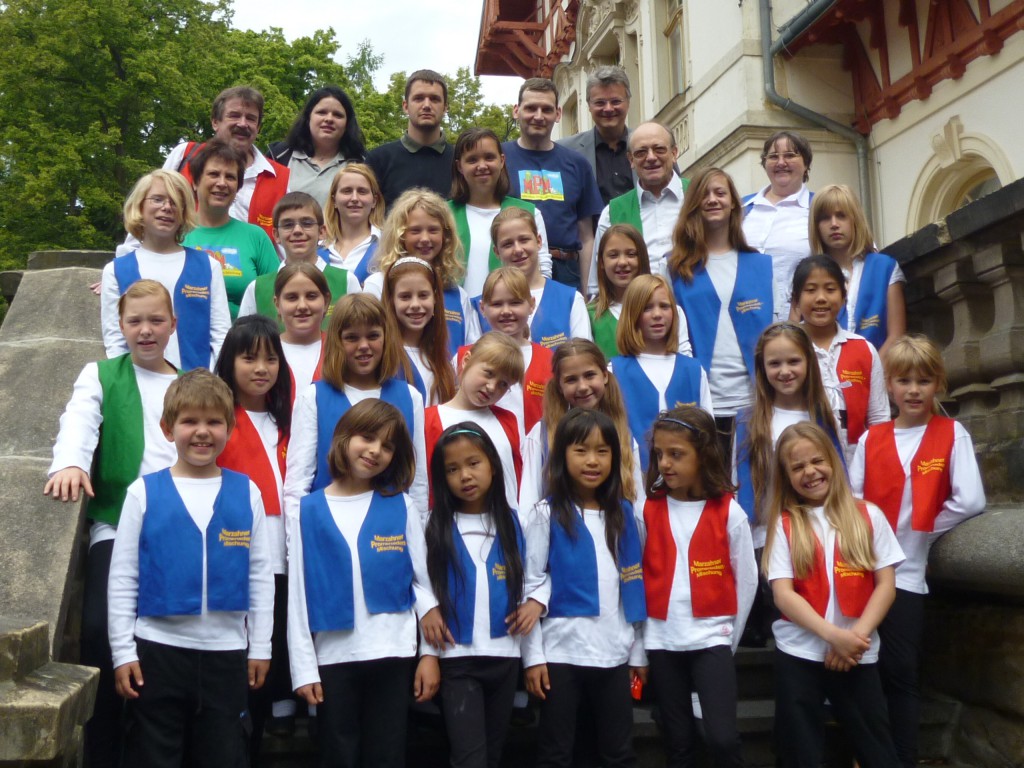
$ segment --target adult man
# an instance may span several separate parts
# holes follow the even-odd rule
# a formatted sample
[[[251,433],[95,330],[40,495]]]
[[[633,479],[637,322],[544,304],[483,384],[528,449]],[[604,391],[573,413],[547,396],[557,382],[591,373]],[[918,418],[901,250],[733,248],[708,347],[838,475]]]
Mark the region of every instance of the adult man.
[[[601,199],[592,170],[581,153],[555,143],[551,138],[552,130],[561,117],[556,86],[550,79],[532,78],[523,82],[513,114],[519,125],[521,134],[518,140],[502,144],[511,183],[510,195],[533,202],[542,212],[549,241],[549,248],[553,261],[553,279],[576,288],[586,286],[590,263],[589,258],[580,259],[580,253],[589,255],[593,248],[593,218],[601,211]]]
[[[607,205],[611,199],[632,190],[634,179],[627,156],[627,145],[629,133],[626,123],[631,94],[628,77],[623,69],[617,66],[601,66],[589,76],[587,82],[587,102],[594,124],[593,128],[559,140],[560,144],[580,152],[586,157],[595,174],[603,203]]]
[[[603,234],[612,224],[631,224],[641,232],[648,249],[652,274],[664,273],[672,246],[672,233],[681,208],[688,180],[682,178],[674,171],[678,150],[674,137],[668,129],[656,122],[648,122],[640,125],[630,134],[628,155],[631,167],[637,178],[636,186],[624,194],[612,199],[602,212],[599,221],[592,258],[588,290],[591,296],[597,293],[597,276],[596,271],[597,249]]]
[[[414,72],[407,78],[402,108],[408,118],[407,130],[400,139],[378,146],[367,154],[367,162],[373,169],[379,182],[386,207],[390,208],[393,201],[404,191],[413,187],[423,187],[433,190],[446,199],[450,194],[453,147],[445,139],[442,132],[442,121],[447,108],[447,86],[442,76],[431,70],[423,69]]]

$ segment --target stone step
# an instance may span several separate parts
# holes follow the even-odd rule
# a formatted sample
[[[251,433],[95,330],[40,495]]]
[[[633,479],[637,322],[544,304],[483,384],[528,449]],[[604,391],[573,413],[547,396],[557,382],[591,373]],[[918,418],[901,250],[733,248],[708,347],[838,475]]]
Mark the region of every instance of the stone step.
[[[50,656],[47,622],[30,623],[23,621],[0,617],[0,683],[24,678],[47,663]]]

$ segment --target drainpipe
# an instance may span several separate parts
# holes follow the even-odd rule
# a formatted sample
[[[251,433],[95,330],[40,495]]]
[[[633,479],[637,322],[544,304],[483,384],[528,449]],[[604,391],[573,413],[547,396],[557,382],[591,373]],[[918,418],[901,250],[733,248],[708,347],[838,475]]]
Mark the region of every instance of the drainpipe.
[[[764,87],[765,93],[770,102],[781,108],[847,139],[855,145],[857,155],[859,196],[869,221],[873,218],[868,163],[868,143],[866,138],[851,128],[780,95],[775,88],[774,58],[830,9],[839,0],[815,0],[789,22],[779,29],[779,37],[772,43],[771,0],[759,0]]]

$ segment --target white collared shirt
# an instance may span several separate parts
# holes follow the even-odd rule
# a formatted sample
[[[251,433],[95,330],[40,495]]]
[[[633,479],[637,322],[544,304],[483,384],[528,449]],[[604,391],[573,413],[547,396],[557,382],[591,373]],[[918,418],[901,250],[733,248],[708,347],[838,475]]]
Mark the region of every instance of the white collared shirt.
[[[798,192],[774,204],[765,196],[771,186],[766,186],[755,195],[748,204],[752,206],[744,218],[742,228],[749,247],[772,256],[775,279],[784,289],[784,293],[789,294],[796,265],[802,259],[811,255],[808,234],[811,194],[805,183]],[[784,306],[778,316],[784,318],[788,317],[789,301]]]

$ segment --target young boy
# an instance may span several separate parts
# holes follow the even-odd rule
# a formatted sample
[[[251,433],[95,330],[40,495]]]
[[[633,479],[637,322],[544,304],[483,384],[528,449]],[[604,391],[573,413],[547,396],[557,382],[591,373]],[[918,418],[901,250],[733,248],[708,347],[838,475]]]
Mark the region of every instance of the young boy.
[[[173,467],[143,477],[129,485],[114,545],[109,580],[109,632],[116,691],[127,700],[123,764],[135,766],[235,766],[247,764],[248,731],[247,688],[259,689],[269,669],[274,587],[260,491],[246,476],[217,467],[216,460],[224,448],[234,422],[233,398],[228,385],[206,370],[192,370],[173,383],[166,394],[161,425],[165,438],[175,444],[178,457]]]
[[[90,542],[86,566],[81,643],[81,662],[100,669],[100,684],[93,716],[86,725],[86,749],[90,765],[106,767],[117,765],[121,701],[115,694],[110,649],[107,637],[107,581],[115,532],[128,485],[140,475],[166,468],[176,461],[175,447],[164,439],[159,424],[166,390],[178,375],[176,369],[163,356],[176,324],[170,295],[158,281],[143,279],[131,285],[118,302],[120,328],[130,351],[118,357],[86,365],[75,382],[73,393],[62,416],[44,493],[56,500],[77,502],[82,492],[89,496]]]
[[[275,239],[284,251],[285,259],[281,266],[292,263],[305,262],[315,264],[323,273],[331,293],[331,302],[324,317],[322,329],[326,330],[334,305],[343,294],[360,292],[362,288],[357,278],[346,270],[329,265],[329,251],[317,245],[327,235],[322,207],[312,196],[303,192],[290,192],[283,196],[273,208],[273,223]],[[258,277],[246,287],[239,309],[239,317],[258,313],[274,319],[279,319],[273,298],[276,273]]]

